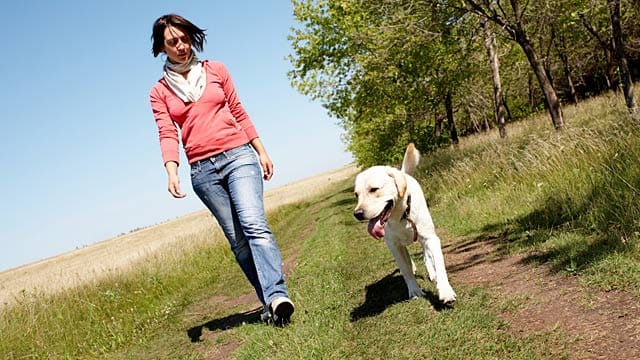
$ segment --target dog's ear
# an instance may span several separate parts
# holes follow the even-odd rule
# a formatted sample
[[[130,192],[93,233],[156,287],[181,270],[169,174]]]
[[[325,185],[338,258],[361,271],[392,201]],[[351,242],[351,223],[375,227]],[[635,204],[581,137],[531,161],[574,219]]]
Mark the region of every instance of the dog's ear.
[[[394,168],[390,168],[387,170],[387,174],[394,179],[395,184],[398,192],[398,197],[403,198],[406,192],[407,188],[407,183],[405,175],[400,171]]]

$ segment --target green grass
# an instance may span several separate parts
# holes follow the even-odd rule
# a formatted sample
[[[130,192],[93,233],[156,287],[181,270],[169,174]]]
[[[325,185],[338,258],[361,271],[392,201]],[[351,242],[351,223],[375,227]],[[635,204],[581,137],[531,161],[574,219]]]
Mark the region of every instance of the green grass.
[[[193,237],[194,247],[164,252],[126,272],[52,296],[26,292],[0,314],[0,359],[191,359],[214,358],[221,347],[238,359],[557,359],[570,358],[564,345],[572,336],[557,329],[518,336],[500,316],[526,305],[527,297],[504,298],[481,287],[453,283],[460,298],[453,309],[439,307],[434,286],[427,281],[423,266],[417,269],[428,296],[414,301],[406,301],[406,288],[385,245],[366,234],[366,224],[357,223],[351,214],[354,206],[351,181],[345,181],[309,201],[282,207],[268,216],[285,260],[295,262],[295,270],[288,279],[289,292],[297,307],[293,324],[280,329],[257,322],[256,302],[232,302],[241,295],[251,299],[252,291],[223,240],[204,233]],[[543,116],[508,126],[509,138],[502,140],[492,134],[465,138],[458,147],[425,154],[417,176],[425,190],[436,226],[442,229],[443,243],[496,238],[502,255],[523,251],[532,266],[547,264],[556,272],[578,275],[584,285],[606,290],[625,290],[640,296],[640,128],[629,121],[621,98],[602,97],[565,109],[567,128],[557,133]],[[421,264],[417,247],[412,256]],[[192,342],[189,335],[195,333],[200,341]]]
[[[436,223],[454,235],[463,236],[497,235],[503,238],[502,247],[504,252],[527,251],[532,253],[529,261],[550,263],[555,270],[582,274],[586,282],[607,290],[616,289],[630,290],[640,296],[640,284],[636,265],[640,260],[640,165],[640,126],[632,122],[620,98],[603,96],[566,109],[567,127],[562,132],[549,129],[543,116],[510,126],[511,136],[504,141],[484,134],[468,140],[460,148],[444,150],[426,158],[421,168],[423,181]],[[610,277],[607,272],[617,274]]]
[[[464,300],[453,309],[443,309],[438,305],[435,288],[425,283],[428,293],[426,298],[414,301],[406,301],[406,288],[385,245],[372,239],[366,232],[365,225],[354,222],[352,214],[352,184],[346,184],[342,189],[324,201],[323,206],[308,207],[318,212],[304,215],[317,218],[316,227],[305,241],[301,255],[302,259],[289,283],[293,290],[292,297],[302,311],[296,314],[295,323],[284,329],[271,328],[256,324],[234,329],[246,344],[235,355],[242,359],[409,359],[422,358],[455,359],[466,358],[551,358],[544,343],[559,341],[560,335],[545,335],[541,338],[516,338],[507,332],[508,326],[496,316],[497,301],[480,288],[458,288],[459,294]],[[425,271],[418,270],[422,277],[426,276]],[[416,248],[415,258],[419,256]]]
[[[121,275],[98,284],[71,291],[53,298],[33,297],[30,306],[23,302],[3,314],[2,332],[16,335],[2,338],[0,350],[5,358],[63,359],[90,358],[135,359],[198,359],[230,341],[238,343],[235,358],[246,359],[413,359],[416,353],[435,356],[439,359],[479,358],[496,359],[562,358],[562,354],[550,355],[548,343],[561,343],[563,334],[535,334],[528,337],[516,337],[510,334],[508,325],[497,316],[504,305],[481,288],[457,287],[461,299],[454,309],[443,309],[437,305],[435,289],[423,280],[428,292],[426,299],[406,301],[406,288],[384,244],[369,237],[363,224],[357,223],[351,214],[353,203],[351,182],[343,182],[323,197],[313,201],[285,207],[269,216],[285,257],[297,255],[295,271],[288,281],[291,296],[298,307],[294,323],[284,329],[266,326],[249,316],[243,318],[246,324],[235,323],[213,339],[208,335],[221,329],[209,330],[206,324],[247,312],[252,306],[231,307],[207,301],[211,296],[232,298],[250,292],[225,245],[215,242],[191,254],[174,255],[173,264],[163,258],[150,261],[141,271]],[[191,343],[186,330],[203,326],[202,341]]]

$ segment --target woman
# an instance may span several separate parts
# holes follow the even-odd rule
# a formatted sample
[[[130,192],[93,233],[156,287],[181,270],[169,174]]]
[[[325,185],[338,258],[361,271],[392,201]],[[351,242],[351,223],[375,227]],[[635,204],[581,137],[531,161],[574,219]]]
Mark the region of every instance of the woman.
[[[199,61],[193,50],[202,51],[206,39],[205,31],[184,18],[174,14],[160,16],[154,23],[152,35],[152,50],[155,58],[162,52],[166,57],[164,75],[150,90],[151,107],[158,127],[161,151],[168,178],[168,190],[173,197],[182,198],[186,196],[181,190],[178,174],[179,158],[179,129],[184,150],[191,168],[191,180],[194,191],[218,221],[242,270],[254,288],[265,310],[262,315],[263,320],[272,320],[278,324],[288,323],[295,308],[288,296],[282,269],[280,252],[267,223],[263,203],[263,179],[268,180],[273,176],[273,165],[249,117],[239,101],[233,83],[225,66],[221,62]]]

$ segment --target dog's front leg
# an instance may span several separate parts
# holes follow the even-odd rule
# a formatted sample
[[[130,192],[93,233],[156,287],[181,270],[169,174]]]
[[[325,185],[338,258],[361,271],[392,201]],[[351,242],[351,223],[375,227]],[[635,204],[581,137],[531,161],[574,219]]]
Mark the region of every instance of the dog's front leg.
[[[429,250],[428,246],[425,245],[427,244],[423,244],[423,260],[428,273],[429,279],[430,281],[434,282],[436,279],[436,270],[434,264],[433,256]]]
[[[423,292],[416,280],[415,273],[415,266],[406,247],[391,239],[385,238],[385,243],[393,256],[400,271],[404,279],[408,289],[408,296],[412,299],[424,296]]]
[[[427,256],[432,262],[433,268],[435,271],[435,280],[439,295],[439,299],[444,303],[453,303],[456,299],[456,294],[450,285],[445,267],[444,258],[441,248],[441,242],[438,236],[434,234],[429,234],[426,238],[426,246],[424,250],[425,263],[428,261]],[[427,269],[429,270],[429,266],[427,264]],[[431,271],[429,271],[430,274],[431,279]]]

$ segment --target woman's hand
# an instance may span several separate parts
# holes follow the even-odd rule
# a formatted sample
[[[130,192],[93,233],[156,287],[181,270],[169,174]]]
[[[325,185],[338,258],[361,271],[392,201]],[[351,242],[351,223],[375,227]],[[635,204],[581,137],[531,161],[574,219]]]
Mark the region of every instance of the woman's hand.
[[[254,148],[258,155],[260,164],[262,168],[263,172],[263,176],[264,180],[270,180],[273,175],[273,163],[267,153],[260,139],[255,137],[251,142],[252,147]]]
[[[182,193],[180,187],[180,182],[178,174],[178,164],[173,161],[168,161],[165,165],[168,177],[168,190],[171,195],[175,198],[184,198],[187,194]]]
[[[269,180],[272,178],[273,174],[273,164],[271,160],[268,155],[265,153],[261,155],[259,155],[259,157],[260,163],[262,167],[263,171],[263,177],[265,180]]]

